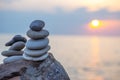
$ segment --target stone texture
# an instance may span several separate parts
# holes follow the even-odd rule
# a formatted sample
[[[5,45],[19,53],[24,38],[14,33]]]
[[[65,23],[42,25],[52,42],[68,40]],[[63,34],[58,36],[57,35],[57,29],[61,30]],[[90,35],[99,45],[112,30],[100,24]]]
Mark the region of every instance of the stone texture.
[[[17,77],[14,77],[10,79],[7,80],[20,80],[20,76],[15,76]]]
[[[13,40],[15,40],[15,42],[20,41],[26,42],[27,41],[26,38],[25,38],[20,35],[15,35],[17,36],[14,36]]]
[[[12,56],[7,58],[6,58],[2,61],[5,63],[9,63],[15,61],[24,59],[23,58],[23,56]]]
[[[50,46],[48,46],[40,50],[32,50],[25,48],[24,53],[28,55],[29,56],[38,57],[44,54],[50,50]]]
[[[26,47],[29,49],[34,50],[38,50],[46,47],[47,45],[48,47],[49,39],[47,38],[44,39],[36,40],[31,39],[26,42]]]
[[[47,53],[50,48],[51,47],[47,47],[49,43],[49,39],[47,38],[46,38],[49,34],[50,33],[46,30],[43,30],[43,28],[45,25],[45,23],[43,21],[39,20],[34,20],[30,25],[30,30],[26,33],[29,38],[30,38],[32,39],[28,40],[25,46],[26,46],[26,48],[24,52],[23,56],[26,60],[37,61],[42,61],[48,57],[48,53]]]
[[[40,31],[45,25],[45,23],[41,20],[37,20],[33,21],[30,25],[30,29],[34,31]]]
[[[1,54],[4,56],[8,57],[16,55],[21,55],[25,52],[21,51],[18,51],[11,50],[7,51],[3,51]]]
[[[36,39],[34,40],[44,38],[48,36],[49,34],[50,33],[46,30],[44,30],[38,31],[28,30],[27,32],[27,36],[32,39]]]
[[[23,49],[25,47],[25,43],[21,41],[19,41],[15,43],[8,49],[11,50],[15,50],[19,51]]]
[[[4,45],[6,46],[10,46],[16,42],[12,39],[13,40],[11,40]]]
[[[24,52],[23,57],[24,59],[34,61],[41,61],[45,60],[48,56],[48,53],[46,53],[42,55],[37,57],[29,56],[25,53]]]
[[[11,79],[20,80],[70,80],[66,72],[63,67],[52,55],[53,54],[49,54],[48,58],[46,60],[42,61],[38,61],[38,62],[23,60],[19,60],[6,64],[1,64],[0,67],[0,80],[11,80],[9,79],[13,80]]]
[[[10,46],[14,44],[16,42],[21,41],[26,42],[27,41],[26,38],[25,38],[20,35],[15,35],[10,41],[5,44],[5,46]]]

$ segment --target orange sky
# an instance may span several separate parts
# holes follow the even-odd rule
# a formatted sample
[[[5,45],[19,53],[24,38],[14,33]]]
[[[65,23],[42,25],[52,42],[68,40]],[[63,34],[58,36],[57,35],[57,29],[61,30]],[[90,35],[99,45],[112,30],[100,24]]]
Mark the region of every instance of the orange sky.
[[[119,7],[120,0],[0,0],[0,25],[1,27],[0,32],[6,33],[10,32],[21,32],[23,33],[28,27],[28,26],[33,20],[40,19],[45,21],[47,26],[46,27],[54,34],[91,34],[92,32],[96,32],[93,34],[111,34],[120,35],[120,5]],[[89,23],[95,19],[96,19],[100,20],[101,24],[100,27],[94,29],[89,27]],[[12,30],[7,30],[10,28]]]
[[[120,30],[120,20],[100,20],[99,19],[100,23],[99,27],[93,28],[95,27],[90,27],[94,25],[91,25],[91,22],[89,22],[86,26],[87,31],[89,32],[93,32],[94,34],[98,34],[99,32],[103,33],[101,32],[105,33],[103,32],[107,33],[111,32],[115,33],[116,30],[116,32]]]

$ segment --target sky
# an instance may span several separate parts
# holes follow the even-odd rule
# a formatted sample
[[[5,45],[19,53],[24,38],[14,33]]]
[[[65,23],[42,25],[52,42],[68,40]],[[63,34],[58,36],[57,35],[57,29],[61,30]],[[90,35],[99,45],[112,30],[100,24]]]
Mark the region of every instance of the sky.
[[[96,35],[115,36],[120,36],[120,5],[119,7],[120,0],[0,0],[0,34],[5,33],[3,34],[8,33],[25,34],[29,28],[30,23],[34,20],[42,20],[46,23],[44,29],[47,29],[51,34],[60,35]],[[94,29],[90,29],[89,24],[94,19],[101,21],[102,25],[98,28]]]

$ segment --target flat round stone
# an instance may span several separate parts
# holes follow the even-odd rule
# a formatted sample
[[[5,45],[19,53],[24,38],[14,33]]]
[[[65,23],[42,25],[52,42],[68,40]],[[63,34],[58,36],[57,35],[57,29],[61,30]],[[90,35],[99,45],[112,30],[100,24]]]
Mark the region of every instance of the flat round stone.
[[[46,30],[37,31],[29,30],[28,32],[27,30],[27,35],[28,37],[36,40],[37,39],[39,39],[47,37],[49,34],[50,33]]]
[[[39,50],[45,48],[47,45],[48,47],[49,40],[50,39],[47,38],[43,39],[35,40],[31,39],[27,41],[26,46],[28,49],[35,50]]]
[[[50,54],[47,53],[39,57],[33,57],[29,56],[25,53],[24,52],[23,57],[24,59],[34,61],[40,61],[45,60],[48,56]]]
[[[50,46],[48,46],[40,50],[31,50],[26,48],[24,51],[24,53],[28,55],[28,56],[37,57],[38,57],[46,53],[47,53],[50,48]]]
[[[8,49],[11,50],[15,50],[19,51],[23,49],[25,47],[25,43],[21,41],[15,43]]]
[[[25,37],[22,37],[21,35],[17,35],[13,37],[13,40],[15,40],[15,42],[20,41],[26,42],[27,41]]]
[[[4,45],[6,46],[10,46],[14,44],[14,43],[19,41],[26,42],[27,41],[25,37],[23,37],[20,35],[16,35],[11,39],[13,40],[11,40]]]
[[[33,21],[30,25],[30,29],[32,29],[34,31],[40,31],[45,25],[45,23],[41,20],[37,20]]]
[[[9,56],[21,55],[25,52],[21,51],[18,51],[10,50],[8,51],[3,51],[1,54],[4,56],[10,57]]]
[[[24,59],[23,56],[12,56],[7,58],[6,57],[3,61],[4,63],[8,63],[20,60],[23,60]]]

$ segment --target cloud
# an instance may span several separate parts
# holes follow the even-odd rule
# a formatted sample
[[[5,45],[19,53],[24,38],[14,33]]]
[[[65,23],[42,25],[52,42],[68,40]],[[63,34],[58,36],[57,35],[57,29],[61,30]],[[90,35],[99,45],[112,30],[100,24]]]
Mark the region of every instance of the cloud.
[[[120,35],[120,15],[119,17],[120,11],[116,12],[109,12],[108,10],[104,9],[94,12],[90,12],[85,9],[87,8],[82,8],[75,11],[67,13],[59,10],[58,8],[58,12],[56,14],[52,14],[39,12],[25,12],[7,11],[0,11],[0,33],[24,33],[29,29],[29,25],[32,21],[36,19],[40,19],[44,21],[45,21],[46,24],[45,29],[47,29],[49,30],[51,34],[80,34],[87,35],[91,34],[106,35]],[[86,25],[92,20],[94,19],[97,19],[102,21],[103,25],[103,27],[101,27],[101,30],[98,30],[98,33],[93,33],[90,31],[89,31],[85,29],[89,27],[87,26]]]
[[[111,11],[120,11],[120,7],[119,6],[120,0],[0,0],[0,10],[9,10],[24,11],[40,11],[51,12],[55,11],[58,7],[59,8],[65,11],[73,11],[78,9],[82,7],[86,7],[87,9],[91,11],[95,11],[100,9],[105,8]]]

